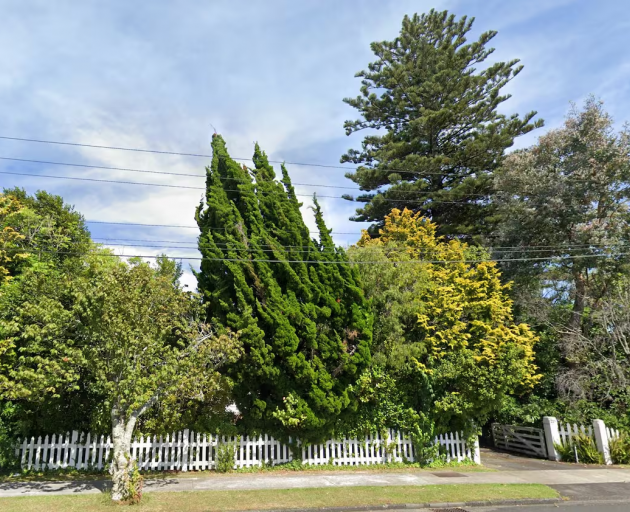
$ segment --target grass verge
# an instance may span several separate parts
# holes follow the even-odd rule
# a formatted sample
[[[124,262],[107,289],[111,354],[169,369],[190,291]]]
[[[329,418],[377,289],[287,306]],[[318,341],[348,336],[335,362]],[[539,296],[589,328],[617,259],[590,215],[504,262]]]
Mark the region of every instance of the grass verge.
[[[558,498],[558,493],[549,487],[538,484],[453,484],[447,485],[333,488],[320,488],[277,490],[233,491],[157,492],[145,494],[141,503],[132,508],[154,512],[202,512],[331,507],[374,506],[409,503],[423,503],[525,499]],[[69,495],[7,498],[0,498],[0,509],[4,512],[96,512],[120,510],[120,506],[113,504],[106,494],[73,496]]]
[[[400,472],[435,471],[444,470],[462,472],[492,472],[496,470],[465,460],[461,462],[440,463],[422,467],[415,463],[392,463],[368,465],[344,466],[336,466],[331,464],[317,465],[299,464],[295,462],[270,466],[243,468],[230,472],[226,475],[247,473],[261,473],[274,472],[278,473],[336,471],[362,472],[366,471],[381,472]],[[97,472],[72,469],[60,470],[40,471],[35,470],[12,473],[0,473],[0,483],[15,482],[60,481],[76,481],[105,480],[109,479],[109,473],[103,471]],[[220,477],[225,475],[217,473],[213,470],[205,471],[191,471],[187,472],[175,471],[143,472],[143,476],[148,479]]]

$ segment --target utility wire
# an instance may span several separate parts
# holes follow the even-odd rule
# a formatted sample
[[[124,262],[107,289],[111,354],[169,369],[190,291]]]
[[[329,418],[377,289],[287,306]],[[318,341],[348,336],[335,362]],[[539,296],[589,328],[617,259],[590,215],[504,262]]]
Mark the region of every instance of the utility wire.
[[[99,221],[95,220],[87,220],[84,222],[91,224],[123,225],[130,226],[158,227],[172,228],[199,229],[199,226],[176,225],[156,224],[133,223],[119,222]],[[335,232],[333,231],[329,234],[352,235],[359,235],[362,233],[352,232]],[[204,228],[210,230],[219,230],[221,231],[229,229],[227,228]],[[319,234],[319,231],[309,231],[309,233],[315,234]]]
[[[138,182],[90,178],[61,176],[31,173],[22,173],[7,171],[0,171],[0,174],[23,176],[80,181],[111,183],[129,185],[149,186],[182,189],[206,190],[206,187],[202,187],[179,185]],[[381,197],[381,200],[387,202],[395,202],[425,204],[428,202],[424,200],[390,199],[378,194],[372,197]],[[434,204],[461,204],[472,205],[477,204],[466,201],[451,201],[429,200],[427,206]],[[340,199],[362,203],[363,201],[348,198],[343,196],[317,195],[317,198]],[[313,197],[313,194],[292,194],[298,197]],[[227,192],[241,192],[240,190],[232,189],[222,189]],[[264,194],[269,195],[281,192],[271,192]]]
[[[595,243],[591,244],[578,244],[556,245],[539,245],[517,246],[492,246],[484,247],[491,252],[498,249],[515,249],[515,252],[543,249],[564,250],[562,249],[572,250],[576,250],[580,248],[608,248],[615,247],[608,244],[602,244]],[[180,244],[194,244],[195,246],[199,243],[198,240],[193,241],[177,240],[159,240],[137,239],[127,239],[111,237],[92,237],[92,240],[103,240],[106,245],[109,241],[118,242],[142,242],[157,243]],[[262,247],[304,248],[311,247],[306,245],[284,245],[258,244]],[[224,242],[214,242],[218,245],[228,245]],[[625,246],[629,243],[623,243],[618,246]]]
[[[0,139],[27,142],[80,147],[103,149],[123,151],[170,155],[206,158],[213,158],[212,154],[204,154],[169,151],[165,151],[148,149],[132,148],[89,144],[55,141],[35,139],[4,136],[0,136]],[[272,160],[268,160],[269,163],[327,168],[348,170],[349,171],[358,169],[358,167],[353,168],[339,165],[324,164],[297,162],[291,162]],[[233,160],[244,161],[252,161],[252,158],[232,157],[228,157]],[[413,171],[396,170],[396,172],[405,172],[416,173]]]
[[[78,147],[134,152],[205,158],[213,158],[212,154],[204,154],[170,151],[112,146],[78,143],[14,137],[4,136],[0,136],[0,139],[25,142]],[[268,160],[269,163],[335,169],[339,169],[349,171],[356,171],[362,169],[374,172],[397,173],[404,173],[422,176],[429,176],[431,175],[440,176],[444,173],[437,172],[413,171],[402,169],[393,168],[385,169],[376,169],[364,166],[350,167],[341,165],[300,162],[291,162],[276,160]],[[234,157],[229,156],[229,159],[237,161],[252,161],[252,158]],[[227,159],[227,157],[218,156],[217,158]]]
[[[150,170],[121,167],[105,166],[67,162],[29,159],[0,156],[0,160],[18,162],[84,168],[100,170],[108,170],[163,175],[179,176],[197,178],[206,178],[206,174],[192,173],[180,173],[165,171]],[[292,182],[292,185],[299,186],[317,187],[350,190],[360,193],[372,193],[356,187],[311,183],[304,183]],[[223,177],[217,177],[223,181],[231,181],[243,183],[253,183],[248,180],[241,180],[237,178]],[[423,191],[409,190],[396,190],[396,194],[405,193],[423,194]],[[465,193],[466,196],[488,197],[488,194]],[[582,182],[587,181],[574,178],[565,177],[565,180]],[[436,175],[443,175],[440,173],[433,173]],[[446,188],[445,192],[450,191]]]
[[[238,262],[249,263],[297,263],[320,264],[397,264],[420,263],[444,264],[480,263],[489,262],[502,263],[514,261],[522,262],[529,261],[570,260],[574,259],[595,258],[607,258],[630,255],[630,252],[595,255],[577,255],[498,259],[482,259],[436,260],[415,259],[403,260],[364,261],[330,260],[289,260],[267,259],[223,258],[199,257],[190,257],[166,255],[159,256],[151,255],[110,254],[104,253],[71,252],[43,250],[40,252],[55,254],[61,254],[79,256],[85,256],[89,254],[100,255],[110,257],[122,257],[155,259],[164,256],[170,259],[178,260],[193,260]],[[25,252],[24,248],[17,248],[18,252]]]
[[[146,170],[126,168],[116,167],[102,166],[83,164],[38,160],[4,157],[0,156],[0,160],[42,164],[64,166],[104,170],[108,170],[130,172],[189,177],[200,178],[206,178],[206,174],[179,173],[164,171]],[[296,182],[292,185],[299,186],[318,187],[353,190],[358,192],[362,192],[358,187],[346,187],[342,186],[321,184],[299,183]],[[251,183],[251,181],[245,180],[240,180],[236,178],[222,177],[218,178],[223,181],[232,181],[244,183]]]
[[[215,246],[203,244],[196,246],[181,246],[116,243],[103,242],[102,245],[110,247],[141,247],[151,249],[180,249],[185,250],[214,249],[216,248],[223,251],[234,250],[240,252],[275,252],[281,250],[297,253],[310,253],[315,252],[331,254],[336,254],[337,250],[320,250],[315,246],[310,247],[306,246],[286,246],[282,245],[276,246],[262,244],[257,248],[239,248],[234,246],[234,244],[220,243],[215,243]],[[525,250],[521,249],[501,250],[489,249],[489,252],[496,254],[523,254],[556,252],[558,248],[541,248],[539,249],[531,249]],[[423,254],[438,254],[443,251],[436,249],[427,248],[418,250]],[[404,252],[404,247],[396,248],[390,248],[384,247],[384,253],[387,254],[398,252]],[[625,244],[621,246],[599,247],[594,249],[602,251],[615,248],[629,247]],[[565,249],[568,251],[582,251],[587,250],[582,248],[576,248],[572,249]],[[266,249],[260,247],[270,247]]]

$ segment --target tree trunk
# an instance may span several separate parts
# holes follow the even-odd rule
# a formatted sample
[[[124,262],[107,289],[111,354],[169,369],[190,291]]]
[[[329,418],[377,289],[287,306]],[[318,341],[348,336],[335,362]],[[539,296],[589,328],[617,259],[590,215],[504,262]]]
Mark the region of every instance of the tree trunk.
[[[575,290],[575,297],[572,311],[568,326],[569,330],[577,332],[581,326],[583,314],[585,309],[586,289],[586,281],[584,276],[581,272],[577,272],[574,274]]]
[[[119,501],[125,499],[127,492],[128,478],[131,465],[131,455],[130,450],[133,431],[138,417],[133,415],[127,420],[118,407],[114,406],[111,413],[112,425],[113,456],[110,468],[110,472],[112,479],[112,500]]]

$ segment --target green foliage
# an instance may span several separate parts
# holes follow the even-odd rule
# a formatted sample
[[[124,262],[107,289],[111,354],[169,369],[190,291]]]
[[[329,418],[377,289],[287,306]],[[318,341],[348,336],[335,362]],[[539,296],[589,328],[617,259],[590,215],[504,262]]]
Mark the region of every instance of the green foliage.
[[[226,373],[235,382],[234,393],[237,405],[242,414],[240,425],[243,429],[263,431],[282,438],[298,435],[304,440],[328,438],[339,418],[352,413],[356,406],[349,390],[370,362],[372,315],[358,280],[357,271],[348,264],[345,253],[334,245],[317,200],[314,210],[320,241],[313,240],[302,218],[298,202],[285,167],[282,182],[275,181],[275,171],[257,145],[253,158],[255,169],[249,169],[230,159],[223,139],[216,135],[213,139],[213,161],[207,172],[207,188],[205,200],[197,209],[197,221],[200,229],[199,248],[203,256],[197,279],[209,320],[213,325],[240,331],[245,350],[244,356],[236,363],[229,366]]]
[[[384,431],[389,428],[407,430],[415,425],[416,416],[413,410],[408,409],[405,403],[405,398],[393,376],[390,375],[384,367],[374,363],[370,368],[365,370],[350,390],[357,402],[357,412],[347,419],[340,419],[335,428],[335,433],[340,436],[344,435],[348,437],[362,437],[368,434],[376,434]]]
[[[425,419],[422,424],[418,423],[410,431],[410,436],[413,444],[416,460],[422,467],[433,463],[437,463],[441,460],[440,453],[440,445],[434,442],[438,432],[434,423]]]
[[[21,242],[24,240],[24,236],[7,222],[24,208],[22,204],[15,198],[9,195],[0,194],[0,285],[7,283],[11,278],[11,268],[18,264],[20,260],[28,257],[28,254],[20,249]]]
[[[611,459],[614,464],[630,464],[630,435],[625,432],[621,432],[619,437],[613,438],[609,440],[609,446]]]
[[[123,485],[124,491],[122,495],[122,502],[129,505],[135,505],[140,503],[142,496],[143,486],[144,480],[138,468],[137,462],[132,459],[128,459],[128,464],[127,469],[124,474],[124,481]]]
[[[231,471],[234,469],[236,454],[237,442],[219,442],[216,447],[215,468],[218,473],[226,473]]]
[[[318,465],[305,463],[298,459],[285,463],[273,465],[244,467],[236,469],[235,473],[257,473],[295,471],[307,471],[311,472],[328,471],[362,471],[360,472],[371,471],[396,470],[417,468],[418,469],[436,469],[453,468],[455,469],[465,467],[469,471],[473,469],[481,469],[478,465],[469,459],[463,459],[461,462],[454,460],[447,462],[445,457],[440,455],[434,460],[423,465],[416,462],[387,462],[382,464],[366,465],[335,465],[332,461],[327,464]]]
[[[56,268],[62,267],[78,271],[82,255],[93,247],[91,239],[83,218],[72,206],[65,204],[62,198],[40,190],[33,196],[28,196],[23,189],[15,189],[5,189],[0,200],[0,205],[7,200],[20,207],[0,208],[0,229],[11,230],[19,234],[19,243],[15,243],[14,249],[28,257],[15,259],[8,268],[11,275],[16,275],[36,262],[46,262]]]
[[[603,457],[599,452],[593,438],[589,435],[581,433],[573,436],[571,442],[555,444],[556,449],[560,455],[562,461],[567,462],[577,462],[587,464],[603,464]]]
[[[17,432],[15,432],[15,425],[12,418],[16,404],[6,401],[0,401],[0,471],[9,471],[19,469],[20,465],[20,461],[15,457],[15,440],[17,437]]]
[[[360,196],[359,200],[367,202],[352,220],[374,222],[373,235],[389,212],[392,198],[400,205],[425,214],[438,224],[440,234],[475,234],[488,232],[492,224],[492,208],[487,200],[492,188],[492,173],[500,163],[505,150],[513,144],[514,138],[542,125],[542,121],[531,124],[535,111],[522,117],[499,114],[498,110],[510,96],[500,92],[522,69],[517,60],[485,64],[494,49],[487,46],[497,33],[493,31],[483,32],[475,42],[467,43],[474,19],[431,10],[428,14],[405,16],[399,36],[392,41],[373,42],[370,46],[377,59],[355,76],[362,78],[361,95],[355,98],[347,98],[343,101],[358,110],[361,118],[344,124],[347,135],[369,128],[371,133],[364,137],[361,150],[350,149],[340,160],[362,165],[357,171],[347,175],[364,190],[381,192]],[[385,135],[373,133],[373,129],[386,131]]]
[[[574,447],[571,443],[555,443],[554,446],[560,457],[560,460],[564,462],[576,462],[576,453]]]
[[[77,329],[72,312],[73,304],[72,283],[84,275],[83,263],[86,251],[91,249],[90,237],[82,217],[60,198],[41,191],[31,197],[18,188],[0,193],[0,233],[13,233],[10,262],[0,262],[10,279],[0,286],[0,398],[5,401],[0,430],[10,436],[55,433],[77,429],[104,432],[101,397],[95,389],[88,385],[85,374],[76,364],[78,354],[75,337]],[[7,247],[5,236],[0,248]]]
[[[574,106],[562,127],[546,134],[532,147],[511,153],[495,176],[496,193],[493,199],[501,220],[496,236],[498,245],[514,247],[510,255],[514,262],[501,264],[503,271],[516,282],[515,295],[522,311],[545,329],[557,344],[558,366],[549,370],[561,398],[571,401],[585,400],[605,405],[624,401],[627,409],[630,348],[625,340],[628,308],[627,277],[630,261],[626,247],[630,231],[629,191],[627,184],[630,179],[630,134],[627,127],[616,133],[612,118],[604,111],[602,103],[590,97],[581,110]],[[538,254],[525,250],[532,247],[546,246]],[[538,261],[517,261],[524,256],[537,257]]]
[[[507,396],[526,391],[540,378],[533,363],[533,347],[537,339],[526,324],[515,325],[506,286],[500,283],[500,275],[494,263],[483,261],[475,265],[465,263],[468,247],[459,241],[444,242],[436,236],[436,225],[409,210],[393,210],[385,219],[379,238],[371,238],[366,232],[350,258],[362,261],[367,258],[402,262],[396,265],[383,265],[383,271],[376,271],[368,265],[358,265],[374,309],[375,318],[384,324],[375,328],[374,360],[383,362],[386,373],[394,381],[392,398],[404,404],[406,429],[411,429],[418,424],[422,433],[429,435],[436,427],[438,431],[464,430],[468,433],[476,430],[498,409]],[[419,413],[427,415],[420,421]]]

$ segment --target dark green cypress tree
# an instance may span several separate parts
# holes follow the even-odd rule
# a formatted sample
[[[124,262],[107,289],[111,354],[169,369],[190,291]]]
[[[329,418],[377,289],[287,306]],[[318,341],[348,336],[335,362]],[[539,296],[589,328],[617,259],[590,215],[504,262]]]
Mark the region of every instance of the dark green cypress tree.
[[[364,293],[358,284],[358,272],[348,262],[344,251],[335,247],[316,199],[314,208],[320,241],[311,238],[286,169],[282,167],[282,180],[277,182],[275,173],[265,154],[256,145],[253,170],[230,159],[224,140],[218,135],[213,138],[213,160],[207,171],[206,199],[197,209],[196,218],[200,229],[199,248],[203,257],[197,279],[207,310],[208,321],[217,327],[241,331],[245,355],[227,370],[235,385],[234,392],[237,405],[242,414],[241,424],[245,431],[259,430],[285,437],[292,435],[307,440],[320,439],[329,435],[340,416],[351,414],[355,407],[350,387],[370,361],[372,318]]]
[[[464,234],[469,237],[491,231],[493,211],[488,199],[492,188],[492,173],[500,164],[505,150],[513,144],[514,138],[542,125],[542,121],[530,123],[536,112],[530,112],[521,119],[517,114],[507,117],[496,110],[511,95],[502,95],[500,90],[522,70],[517,60],[486,65],[485,61],[495,49],[486,47],[496,34],[494,30],[481,34],[478,40],[468,44],[466,38],[474,20],[432,10],[427,14],[404,18],[400,35],[392,41],[375,42],[370,46],[378,59],[356,75],[362,78],[361,95],[343,101],[356,109],[362,118],[344,124],[347,135],[366,129],[387,131],[383,136],[374,130],[364,137],[361,150],[350,149],[340,161],[360,164],[357,171],[346,175],[366,191],[375,192],[361,195],[355,199],[366,203],[351,220],[376,222],[369,231],[378,236],[378,229],[393,207],[421,212],[439,225],[439,234],[450,235]]]

